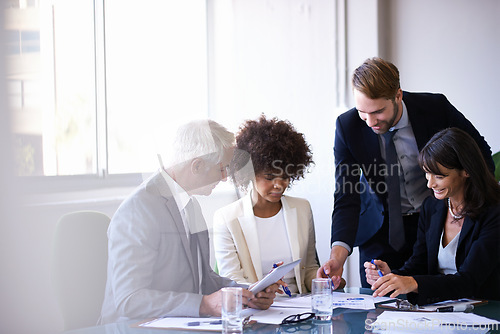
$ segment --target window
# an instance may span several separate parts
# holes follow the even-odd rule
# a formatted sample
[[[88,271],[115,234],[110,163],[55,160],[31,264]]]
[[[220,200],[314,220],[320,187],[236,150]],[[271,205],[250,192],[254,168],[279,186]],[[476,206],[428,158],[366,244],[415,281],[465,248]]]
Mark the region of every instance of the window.
[[[19,175],[25,176],[85,174],[95,174],[97,169],[95,128],[96,124],[94,33],[93,4],[88,1],[45,1],[31,2],[19,1],[17,8],[13,1],[7,11],[7,30],[10,37],[7,59],[7,77],[9,102],[13,115],[13,123],[17,171]]]
[[[56,181],[80,180],[102,182],[150,172],[158,168],[157,153],[168,156],[168,143],[179,125],[191,119],[211,117],[235,132],[244,120],[258,117],[260,113],[290,120],[315,148],[315,161],[327,161],[317,166],[328,166],[330,160],[333,112],[345,93],[345,47],[339,48],[345,36],[341,19],[345,11],[341,2],[327,0],[303,1],[236,0],[232,1],[206,0],[16,0],[9,0],[6,5],[8,41],[8,65],[9,101],[13,114],[18,173],[31,181],[37,179]],[[319,127],[315,115],[321,115],[322,123]]]
[[[158,165],[156,153],[167,154],[165,144],[178,125],[190,119],[207,117],[207,75],[206,8],[205,1],[197,0],[90,1],[86,0],[12,0],[7,2],[6,14],[7,46],[7,74],[9,105],[13,113],[13,130],[15,138],[16,168],[20,176],[53,176],[86,175],[103,176],[154,171]]]
[[[207,117],[207,42],[205,1],[195,0],[182,1],[148,0],[139,1],[107,1],[105,11],[106,83],[106,91],[108,131],[108,173],[126,173],[156,169],[158,165],[156,153],[168,154],[166,144],[169,136],[174,133],[179,125],[191,119]]]

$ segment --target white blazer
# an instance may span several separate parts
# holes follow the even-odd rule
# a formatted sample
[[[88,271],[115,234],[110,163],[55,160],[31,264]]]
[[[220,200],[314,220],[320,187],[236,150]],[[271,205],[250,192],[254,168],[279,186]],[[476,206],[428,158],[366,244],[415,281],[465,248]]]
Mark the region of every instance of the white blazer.
[[[246,196],[216,211],[214,215],[214,246],[219,274],[239,283],[253,283],[261,279],[265,275],[262,271],[261,258],[256,222],[253,210],[252,190]],[[314,223],[310,205],[307,200],[288,196],[283,196],[281,200],[284,212],[285,222],[293,260],[301,259],[300,265],[294,268],[299,293],[305,293],[311,289],[311,280],[316,277],[316,273],[319,267],[316,256]]]

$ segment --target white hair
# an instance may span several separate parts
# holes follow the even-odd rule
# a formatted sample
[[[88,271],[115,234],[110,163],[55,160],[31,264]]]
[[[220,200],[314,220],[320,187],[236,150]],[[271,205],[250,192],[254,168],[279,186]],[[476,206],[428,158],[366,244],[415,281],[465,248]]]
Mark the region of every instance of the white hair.
[[[195,158],[201,158],[214,164],[220,163],[223,158],[224,150],[235,146],[235,138],[234,134],[218,123],[212,120],[206,119],[192,121],[179,127],[173,144],[174,158],[177,163],[183,163],[188,162]]]

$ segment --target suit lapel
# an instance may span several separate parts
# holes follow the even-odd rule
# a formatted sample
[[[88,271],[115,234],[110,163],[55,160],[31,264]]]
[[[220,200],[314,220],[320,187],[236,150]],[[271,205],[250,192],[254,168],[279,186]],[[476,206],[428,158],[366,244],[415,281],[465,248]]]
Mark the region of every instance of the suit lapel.
[[[299,250],[301,245],[299,245],[301,239],[298,234],[298,221],[297,212],[296,208],[290,208],[286,200],[286,197],[282,197],[281,201],[282,201],[285,219],[285,222],[288,236],[288,240],[290,240],[290,246],[292,254],[292,259],[293,261],[297,260],[300,256]],[[291,242],[295,240],[297,242]]]
[[[458,253],[458,248],[460,248],[461,247],[464,240],[469,233],[470,233],[474,226],[474,222],[470,217],[466,216],[465,216],[464,220],[460,234],[459,242],[457,248],[457,255]]]
[[[435,269],[437,272],[438,261],[437,263],[440,241],[441,243],[441,236],[443,231],[444,223],[444,214],[446,213],[443,201],[440,201],[436,204],[434,212],[431,217],[430,222],[430,226],[426,236],[427,240],[429,253],[428,255],[429,263],[429,267]]]
[[[363,169],[363,173],[368,181],[369,180],[372,185],[373,189],[379,189],[377,185],[381,183],[385,184],[385,179],[384,174],[381,170],[381,168],[385,168],[385,163],[382,158],[378,135],[374,133],[372,129],[365,125],[362,129],[362,142],[359,144],[363,146],[362,152],[362,156],[359,158]],[[384,203],[387,196],[387,192],[381,193],[376,191],[377,197],[378,195],[382,203]]]
[[[157,177],[153,180],[155,183],[161,196],[165,198],[165,204],[169,212],[172,217],[188,259],[191,268],[193,273],[197,275],[198,271],[194,264],[194,259],[192,258],[190,246],[189,242],[187,238],[186,231],[176,202],[163,176],[159,173]]]
[[[287,196],[283,196],[281,200],[283,206],[285,221],[288,237],[290,247],[292,255],[292,262],[300,258],[300,249],[305,249],[305,245],[302,244],[303,238],[298,235],[299,231],[299,223],[298,219],[297,208],[291,208],[288,204],[286,197]],[[299,266],[295,266],[294,270],[297,286],[299,290],[299,293],[302,293],[302,285],[301,268],[302,264],[297,265]],[[302,222],[302,224],[306,224],[306,222]]]
[[[366,162],[366,166],[376,163],[380,164],[382,163],[382,159],[379,142],[378,135],[374,133],[372,129],[367,126],[362,127],[362,140],[361,144],[365,147],[363,160]],[[372,176],[378,174],[376,171],[370,170],[365,170],[366,174]]]
[[[257,232],[257,228],[255,218],[253,212],[253,206],[251,198],[251,192],[244,198],[243,209],[243,215],[238,218],[243,234],[245,238],[252,262],[257,278],[261,279],[263,275],[262,270],[262,266],[260,254],[260,249]]]

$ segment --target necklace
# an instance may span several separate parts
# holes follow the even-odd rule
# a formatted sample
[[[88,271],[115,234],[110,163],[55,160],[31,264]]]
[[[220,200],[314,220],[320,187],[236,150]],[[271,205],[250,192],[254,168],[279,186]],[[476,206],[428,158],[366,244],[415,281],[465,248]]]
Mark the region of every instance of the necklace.
[[[455,215],[453,212],[450,200],[450,198],[448,198],[448,205],[449,211],[452,217],[456,220],[462,219],[465,216],[461,215]]]

